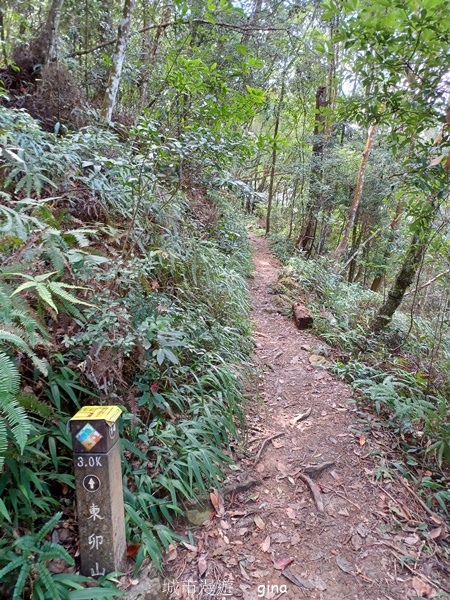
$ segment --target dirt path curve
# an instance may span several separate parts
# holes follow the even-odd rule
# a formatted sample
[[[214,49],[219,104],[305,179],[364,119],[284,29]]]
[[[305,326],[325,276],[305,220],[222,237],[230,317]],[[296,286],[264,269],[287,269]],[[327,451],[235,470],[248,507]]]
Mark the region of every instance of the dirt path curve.
[[[231,474],[226,486],[224,509],[208,520],[194,534],[195,545],[171,556],[171,574],[177,582],[176,593],[170,597],[197,600],[241,599],[326,600],[404,600],[426,594],[427,578],[423,572],[413,579],[414,573],[400,569],[399,558],[409,555],[413,571],[419,568],[423,546],[403,518],[402,529],[393,527],[392,510],[401,511],[402,503],[395,498],[403,495],[388,482],[380,485],[373,480],[371,459],[355,430],[354,404],[348,403],[352,390],[323,368],[312,366],[309,358],[324,344],[311,332],[297,330],[293,320],[279,313],[273,291],[280,265],[270,254],[267,239],[251,235],[254,252],[254,276],[251,280],[252,316],[256,344],[254,361],[259,367],[260,376],[255,378],[248,409],[248,452],[238,463],[238,471]],[[313,499],[310,489],[297,473],[309,473],[319,487],[324,506],[322,513]],[[307,419],[295,421],[296,417],[312,409]],[[312,467],[329,463],[317,474]],[[431,563],[427,575],[433,575]]]

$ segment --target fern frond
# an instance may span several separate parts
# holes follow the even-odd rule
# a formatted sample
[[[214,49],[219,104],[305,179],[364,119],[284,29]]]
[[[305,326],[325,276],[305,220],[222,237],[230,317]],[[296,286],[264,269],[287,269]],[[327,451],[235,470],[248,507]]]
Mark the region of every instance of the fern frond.
[[[43,552],[41,554],[42,559],[45,561],[52,559],[57,558],[63,559],[68,565],[74,565],[74,559],[64,547],[58,544],[46,541],[42,545]]]
[[[19,389],[20,376],[17,367],[9,357],[4,353],[0,351],[0,398],[6,395],[14,396],[18,393]]]
[[[30,393],[19,392],[16,398],[17,402],[27,413],[30,412],[44,418],[51,418],[54,414],[52,407],[48,404],[39,400],[36,396]]]
[[[30,432],[30,422],[25,411],[19,404],[15,398],[19,389],[19,374],[17,368],[11,359],[5,354],[0,351],[0,473],[3,468],[4,460],[7,447],[7,433],[9,428],[15,443],[19,446],[21,451],[23,451]]]
[[[61,518],[63,513],[60,511],[53,516],[34,536],[34,544],[44,540],[48,534],[52,531]]]
[[[86,318],[76,306],[70,302],[67,301],[60,298],[59,299],[61,305],[61,309],[62,309],[67,313],[71,315],[75,318],[80,320],[81,321],[86,321]]]
[[[0,571],[0,581],[2,581],[4,577],[4,576],[18,568],[24,563],[24,557],[20,556],[19,556],[2,569]]]
[[[14,440],[23,453],[31,428],[30,422],[25,411],[12,396],[4,398],[0,397],[0,420],[6,421],[8,425]],[[0,462],[2,458],[0,455]]]
[[[29,313],[23,310],[13,309],[8,316],[11,321],[21,326],[27,335],[27,340],[30,345],[33,346],[44,343],[43,338],[37,333],[38,331],[45,336],[46,333],[45,328]]]
[[[63,299],[67,302],[75,304],[79,304],[84,305],[89,307],[93,307],[94,305],[85,301],[83,301],[74,296],[65,290],[64,288],[77,289],[87,289],[76,286],[73,286],[69,284],[65,284],[57,282],[52,282],[47,285],[53,294]]]
[[[45,250],[44,254],[50,261],[58,274],[60,275],[64,272],[65,262],[64,258],[64,254],[60,248],[49,239],[47,239],[45,245]]]
[[[5,457],[7,449],[7,431],[6,422],[0,417],[0,473],[2,472],[4,464]],[[0,581],[1,579],[1,571],[0,573]]]
[[[17,348],[21,350],[31,359],[33,363],[39,371],[47,377],[48,370],[45,362],[37,357],[37,356],[23,339],[17,335],[4,330],[0,329],[0,342],[4,341],[8,342]]]
[[[52,284],[48,284],[48,287],[45,285],[41,283],[36,283],[36,290],[38,293],[41,299],[51,307],[58,314],[58,310],[54,302],[51,294],[48,289],[48,288]]]
[[[40,562],[35,564],[36,571],[39,578],[39,582],[44,585],[45,589],[49,596],[45,595],[52,600],[60,600],[61,596],[53,579],[48,569]]]
[[[27,562],[23,564],[16,583],[12,600],[21,600],[23,593],[25,587],[31,570],[31,564]]]

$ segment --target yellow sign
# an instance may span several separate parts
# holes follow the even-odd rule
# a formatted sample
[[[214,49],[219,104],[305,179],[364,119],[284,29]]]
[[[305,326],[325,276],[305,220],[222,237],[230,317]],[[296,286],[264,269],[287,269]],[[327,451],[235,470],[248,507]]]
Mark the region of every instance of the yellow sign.
[[[121,415],[123,410],[117,406],[84,406],[69,420],[73,421],[82,420],[104,420],[110,424],[116,422]]]

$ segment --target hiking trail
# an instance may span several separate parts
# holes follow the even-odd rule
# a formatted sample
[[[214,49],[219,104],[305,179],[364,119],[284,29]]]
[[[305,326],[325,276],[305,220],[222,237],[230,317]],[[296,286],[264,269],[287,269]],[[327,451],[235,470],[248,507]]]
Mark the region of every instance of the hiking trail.
[[[441,563],[431,558],[424,562],[422,554],[425,542],[417,534],[417,522],[410,512],[425,514],[417,499],[398,481],[377,482],[373,475],[374,464],[368,442],[357,431],[355,403],[349,403],[353,390],[323,367],[327,362],[316,358],[332,351],[311,331],[298,331],[292,318],[280,314],[273,290],[281,264],[270,255],[268,239],[253,235],[254,273],[250,283],[255,344],[254,362],[260,375],[255,377],[247,414],[248,453],[238,461],[238,471],[232,471],[223,495],[213,498],[217,514],[194,532],[196,546],[177,549],[167,560],[168,572],[177,582],[177,590],[169,597],[200,600],[225,598],[251,600],[258,598],[292,600],[301,599],[316,600],[400,600],[417,597],[433,597],[432,577],[443,578]],[[400,568],[405,556],[409,569]]]

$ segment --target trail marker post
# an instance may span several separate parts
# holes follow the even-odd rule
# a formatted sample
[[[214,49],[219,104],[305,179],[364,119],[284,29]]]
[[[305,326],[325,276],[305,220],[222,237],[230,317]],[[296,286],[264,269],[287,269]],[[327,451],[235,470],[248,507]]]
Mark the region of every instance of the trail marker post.
[[[79,526],[79,540],[81,564],[81,573],[87,576],[98,577],[114,571],[124,571],[126,563],[126,547],[120,447],[117,423],[121,415],[121,409],[116,406],[85,406],[78,411],[70,421],[73,445],[78,520]]]

